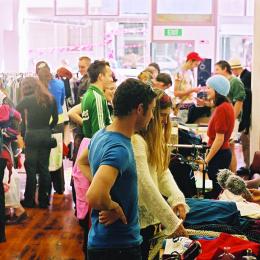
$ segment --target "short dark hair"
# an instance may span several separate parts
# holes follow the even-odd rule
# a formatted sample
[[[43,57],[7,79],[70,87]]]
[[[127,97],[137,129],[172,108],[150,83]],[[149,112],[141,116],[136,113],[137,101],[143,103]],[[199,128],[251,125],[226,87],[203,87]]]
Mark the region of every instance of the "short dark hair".
[[[80,58],[79,56],[79,61],[82,61],[83,60],[87,62],[87,63],[91,63],[91,59],[87,56],[81,56]]]
[[[160,72],[160,68],[158,64],[153,62],[154,63],[151,63],[147,66],[149,67],[150,66],[155,68],[158,72],[159,74]]]
[[[151,104],[151,103],[156,96],[156,94],[150,86],[145,84],[139,80],[130,78],[121,83],[118,87],[116,91],[113,99],[114,113],[115,116],[121,117],[125,116],[130,115],[130,114],[134,108],[135,109],[140,105],[138,104],[143,104],[144,112],[145,113],[147,112],[149,104]]]
[[[232,74],[231,66],[228,62],[224,60],[222,60],[218,61],[215,65],[219,65],[217,66],[221,67],[222,70],[226,69],[226,71],[230,74]]]
[[[108,62],[101,60],[96,60],[92,63],[91,63],[88,69],[88,74],[90,79],[90,83],[93,83],[97,81],[100,73],[105,74],[105,70],[106,66],[110,66]]]
[[[216,91],[215,92],[215,98],[214,102],[215,106],[218,106],[225,102],[230,102],[230,101],[227,97],[220,94]]]
[[[165,85],[170,85],[168,84],[172,85],[172,81],[171,76],[167,73],[159,73],[157,77],[156,78],[157,81],[160,82],[161,82]]]

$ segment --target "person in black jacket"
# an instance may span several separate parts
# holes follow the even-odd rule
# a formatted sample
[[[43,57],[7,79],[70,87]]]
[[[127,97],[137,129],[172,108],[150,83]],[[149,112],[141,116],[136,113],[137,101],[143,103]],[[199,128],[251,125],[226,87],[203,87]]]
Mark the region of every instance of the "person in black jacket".
[[[251,118],[252,102],[251,81],[251,72],[242,66],[240,60],[234,58],[229,61],[230,65],[231,65],[232,73],[236,76],[240,78],[244,85],[246,94],[246,97],[243,103],[243,109],[242,118],[239,125],[239,132],[241,132],[241,138],[244,161],[247,168],[249,167],[250,162],[249,160],[250,156],[249,151],[250,153],[250,144],[249,129],[251,125]]]
[[[57,106],[54,98],[41,82],[35,78],[31,77],[28,77],[22,80],[22,85],[32,85],[35,89],[34,94],[25,97],[17,106],[17,110],[22,113],[27,112],[27,116],[25,140],[25,161],[24,163],[27,176],[24,196],[24,200],[21,202],[22,206],[31,208],[35,206],[36,176],[36,172],[39,173],[39,208],[47,208],[49,204],[51,177],[48,171],[50,151],[52,146],[51,131],[56,125],[58,121],[58,117]]]

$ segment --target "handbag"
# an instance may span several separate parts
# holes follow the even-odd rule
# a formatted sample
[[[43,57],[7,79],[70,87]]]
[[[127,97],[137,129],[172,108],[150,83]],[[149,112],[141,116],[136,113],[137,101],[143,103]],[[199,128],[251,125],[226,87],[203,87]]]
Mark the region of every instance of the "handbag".
[[[188,108],[188,116],[187,123],[190,124],[195,123],[196,120],[202,117],[209,117],[211,114],[211,108],[206,106],[202,107],[199,107],[194,104]]]
[[[56,134],[52,134],[52,140],[53,144],[55,144],[57,143],[57,146],[56,147],[51,149],[49,160],[49,171],[55,171],[61,168],[62,167],[63,155],[63,140],[62,133],[54,133]],[[55,142],[53,139],[57,140],[56,141],[56,143]]]

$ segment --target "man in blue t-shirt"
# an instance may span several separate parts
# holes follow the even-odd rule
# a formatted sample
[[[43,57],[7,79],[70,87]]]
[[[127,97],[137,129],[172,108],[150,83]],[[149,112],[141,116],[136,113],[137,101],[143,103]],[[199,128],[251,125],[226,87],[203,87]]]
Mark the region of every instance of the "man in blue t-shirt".
[[[137,130],[146,129],[150,120],[153,116],[153,109],[155,106],[155,94],[151,88],[140,81],[133,79],[128,79],[117,88],[113,102],[114,108],[114,119],[112,124],[106,128],[99,130],[92,139],[88,150],[84,151],[78,162],[81,171],[92,181],[87,193],[87,198],[93,210],[91,215],[92,225],[89,233],[87,259],[90,260],[108,260],[112,259],[123,260],[131,259],[136,260],[141,260],[141,256],[140,245],[142,241],[138,219],[138,209],[137,176],[135,162],[131,142],[131,137]],[[111,217],[105,218],[100,211],[109,211]]]

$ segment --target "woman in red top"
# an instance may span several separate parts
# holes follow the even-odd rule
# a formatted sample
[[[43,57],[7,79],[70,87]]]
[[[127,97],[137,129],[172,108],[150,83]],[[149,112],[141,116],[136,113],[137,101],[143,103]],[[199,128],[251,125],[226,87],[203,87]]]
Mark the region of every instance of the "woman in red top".
[[[208,177],[212,180],[213,184],[213,190],[205,195],[208,198],[217,198],[221,190],[221,188],[217,182],[217,174],[219,169],[228,168],[230,164],[232,155],[229,145],[229,140],[234,127],[235,118],[234,109],[227,97],[230,89],[230,83],[224,76],[216,75],[209,78],[206,83],[207,89],[208,99],[213,101],[216,108],[215,108],[214,112],[211,117],[208,128],[207,134],[209,138],[208,145],[210,148],[205,160],[208,165]]]

